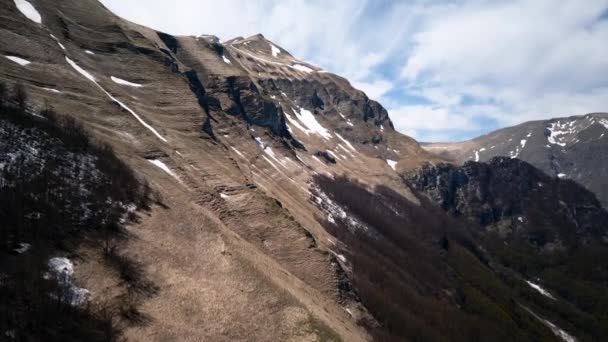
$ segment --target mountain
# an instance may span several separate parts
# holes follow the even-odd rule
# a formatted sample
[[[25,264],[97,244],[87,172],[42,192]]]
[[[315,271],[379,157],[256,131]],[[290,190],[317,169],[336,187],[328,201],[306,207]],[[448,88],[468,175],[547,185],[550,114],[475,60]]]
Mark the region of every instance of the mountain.
[[[527,163],[516,158],[496,157],[485,163],[469,161],[460,167],[448,164],[428,165],[421,170],[404,177],[413,188],[425,194],[453,216],[467,218],[479,225],[473,227],[473,233],[484,247],[487,254],[487,264],[506,280],[520,277],[550,300],[550,306],[543,305],[545,310],[560,312],[562,318],[569,317],[569,322],[560,322],[561,327],[572,325],[571,332],[581,328],[578,337],[597,341],[608,333],[605,329],[606,322],[601,309],[606,303],[608,293],[600,286],[608,281],[608,265],[605,245],[608,240],[608,215],[593,194],[574,181],[551,177]]]
[[[526,161],[553,177],[572,179],[594,192],[604,207],[608,207],[608,178],[604,176],[608,173],[608,113],[592,113],[587,115],[528,122],[518,125],[501,129],[465,142],[453,143],[439,143],[423,144],[424,148],[455,162],[462,163],[468,160],[487,161],[496,156],[506,156]]]
[[[0,162],[2,193],[21,194],[13,209],[0,211],[3,233],[0,292],[0,334],[12,340],[169,340],[428,341],[601,339],[605,334],[605,264],[587,260],[606,260],[605,213],[591,193],[569,180],[549,177],[524,161],[478,164],[479,173],[470,174],[446,163],[447,159],[425,150],[416,140],[396,132],[386,110],[343,78],[297,58],[261,35],[222,42],[215,36],[174,36],[120,19],[95,0],[0,1],[0,123],[2,138]],[[516,215],[544,225],[527,227],[521,233],[494,236],[486,231],[519,232],[519,226],[506,226]],[[29,172],[45,165],[52,183],[34,173],[35,186],[26,186]],[[546,254],[550,256],[526,270],[526,261]],[[508,189],[505,184],[522,189],[507,196],[493,194]],[[435,189],[429,183],[446,178],[447,188]],[[557,211],[555,218],[546,218],[543,210]],[[573,286],[569,292],[557,283],[562,280]],[[524,203],[547,200],[528,209]],[[51,216],[48,227],[37,218]]]

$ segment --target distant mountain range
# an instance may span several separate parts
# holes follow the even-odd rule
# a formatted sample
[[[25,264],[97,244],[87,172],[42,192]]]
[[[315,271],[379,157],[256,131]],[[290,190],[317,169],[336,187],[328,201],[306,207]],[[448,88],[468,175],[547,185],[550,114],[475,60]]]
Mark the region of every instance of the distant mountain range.
[[[485,162],[496,156],[505,156],[526,161],[543,171],[550,176],[574,180],[594,192],[604,207],[608,208],[608,113],[592,113],[586,115],[527,122],[514,126],[501,129],[467,141],[455,143],[423,143],[422,147],[447,159],[457,163],[463,163],[468,160]]]

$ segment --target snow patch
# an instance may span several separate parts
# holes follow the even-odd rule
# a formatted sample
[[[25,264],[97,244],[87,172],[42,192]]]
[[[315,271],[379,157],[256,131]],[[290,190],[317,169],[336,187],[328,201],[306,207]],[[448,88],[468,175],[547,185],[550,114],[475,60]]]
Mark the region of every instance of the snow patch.
[[[25,66],[31,63],[31,62],[25,59],[19,57],[13,56],[4,56],[8,59],[22,66]]]
[[[160,160],[156,159],[149,159],[148,161],[158,167],[171,176],[177,180],[181,182],[181,181],[177,175],[164,163]]]
[[[322,126],[317,120],[315,116],[309,111],[305,109],[300,107],[299,112],[292,108],[292,110],[296,116],[298,120],[302,122],[304,126],[306,126],[308,130],[304,130],[307,135],[310,133],[314,133],[319,135],[323,137],[324,139],[329,140],[332,136],[327,129]]]
[[[45,87],[41,89],[51,92],[57,93],[61,93],[62,92],[56,89],[50,88],[47,88]]]
[[[31,248],[31,244],[27,243],[19,243],[17,249],[16,247],[13,251],[19,254],[25,253],[27,251]]]
[[[337,160],[340,160],[341,158],[342,157],[338,157],[337,153],[336,155],[332,150],[327,150],[327,153],[331,155],[331,156]]]
[[[257,144],[263,149],[264,149],[265,145],[261,138],[260,137],[256,137],[254,138]]]
[[[61,49],[65,51],[66,51],[66,49],[63,44],[59,41],[59,39],[52,34],[50,34],[51,38],[53,38]]]
[[[573,336],[569,334],[551,322],[547,321],[549,320],[542,319],[542,320],[552,331],[557,337],[561,339],[565,342],[577,342],[577,339]]]
[[[357,152],[357,151],[351,143],[336,132],[334,132],[335,135],[350,148],[353,152]]]
[[[220,197],[224,199],[228,199],[229,197],[229,196],[223,193],[220,193]]]
[[[562,147],[566,146],[569,141],[574,134],[578,133],[578,130],[573,126],[576,121],[572,121],[568,122],[557,121],[552,123],[546,128],[548,132],[547,140],[551,144],[558,145]]]
[[[554,297],[547,291],[539,285],[530,281],[526,281],[527,284],[534,289],[543,295],[553,300],[555,300],[555,297]]]
[[[68,63],[69,64],[79,73],[83,76],[89,80],[93,82],[101,88],[102,87],[98,85],[94,76],[82,68],[73,61],[68,57],[66,56],[65,58]]]
[[[522,151],[525,146],[527,142],[527,141],[526,139],[522,139],[520,142],[520,144],[522,149]]]
[[[479,156],[479,151],[475,150],[475,161],[478,162],[479,162],[480,157]]]
[[[349,119],[340,112],[339,111],[339,115],[343,118],[342,119],[346,120],[347,124],[350,126],[354,126],[350,120],[351,119]]]
[[[86,78],[94,83],[113,101],[133,115],[143,126],[149,130],[158,138],[164,142],[168,141],[156,131],[153,127],[148,124],[142,119],[130,108],[113,96],[101,86],[91,74],[79,66],[72,60],[66,56],[65,58],[68,63],[78,72]]]
[[[310,134],[309,130],[301,125],[300,122],[295,119],[290,115],[286,112],[284,112],[284,113],[287,118],[289,122],[301,131],[308,135]],[[291,129],[289,126],[287,127]],[[294,112],[295,114],[295,109]]]
[[[291,66],[292,68],[303,72],[308,73],[314,72],[314,70],[306,66],[299,64],[295,64]]]
[[[89,50],[85,50],[85,53],[91,55],[95,55],[95,53]]]
[[[143,87],[143,85],[141,84],[130,82],[123,79],[112,76],[111,75],[111,80],[116,83],[122,85],[124,85],[134,87]]]
[[[347,261],[344,255],[340,254],[336,254],[336,257],[341,261],[344,263]]]
[[[279,48],[278,48],[272,44],[270,44],[271,50],[271,52],[274,57],[278,57],[278,56],[280,53],[281,52]]]
[[[32,21],[36,23],[41,24],[42,22],[42,18],[40,14],[31,3],[25,0],[14,0],[14,2],[18,10],[26,17]]]
[[[562,178],[568,177],[567,176],[567,175],[563,173],[559,173],[558,172],[557,177],[561,179]]]
[[[83,288],[77,287],[73,282],[74,267],[72,262],[68,258],[62,257],[53,257],[48,262],[50,273],[45,276],[47,279],[51,277],[55,278],[59,285],[63,286],[63,291],[59,295],[58,299],[74,306],[78,306],[84,304],[88,299],[90,292]],[[56,294],[52,294],[53,296],[57,296]]]
[[[348,215],[346,211],[339,205],[330,199],[329,196],[316,187],[315,186],[311,194],[314,201],[317,206],[328,214],[328,218],[330,215],[332,219],[335,223],[335,219],[339,219],[346,223],[347,229],[352,232],[359,230],[368,231],[368,227],[354,218]]]
[[[243,158],[244,159],[248,159],[241,153],[242,152],[238,150],[232,146],[230,146],[231,149],[239,155],[239,157]]]
[[[396,170],[396,166],[398,162],[393,160],[387,159],[386,161],[389,166],[394,170]]]
[[[231,61],[224,55],[222,55],[222,60],[223,58],[224,63],[229,64],[231,64]]]

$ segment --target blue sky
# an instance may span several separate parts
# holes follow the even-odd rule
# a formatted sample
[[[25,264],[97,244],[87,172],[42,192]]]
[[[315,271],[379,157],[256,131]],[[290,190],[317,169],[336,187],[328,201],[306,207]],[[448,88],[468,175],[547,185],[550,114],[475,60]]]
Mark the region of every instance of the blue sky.
[[[191,0],[100,0],[119,15],[135,22],[177,35],[214,34],[224,40],[261,33],[299,58],[348,78],[352,84],[383,104],[398,130],[421,141],[455,141],[471,138],[498,128],[530,120],[573,115],[597,111],[608,111],[608,0],[512,0],[449,0],[433,1],[343,0],[337,1],[315,0],[233,0],[213,1]]]

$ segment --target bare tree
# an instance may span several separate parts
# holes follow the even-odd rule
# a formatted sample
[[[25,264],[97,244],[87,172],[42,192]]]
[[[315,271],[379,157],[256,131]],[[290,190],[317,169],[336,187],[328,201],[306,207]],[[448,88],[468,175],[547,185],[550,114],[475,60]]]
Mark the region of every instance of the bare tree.
[[[25,113],[26,108],[27,104],[28,96],[23,84],[19,83],[16,83],[13,92],[14,99],[21,113]]]

